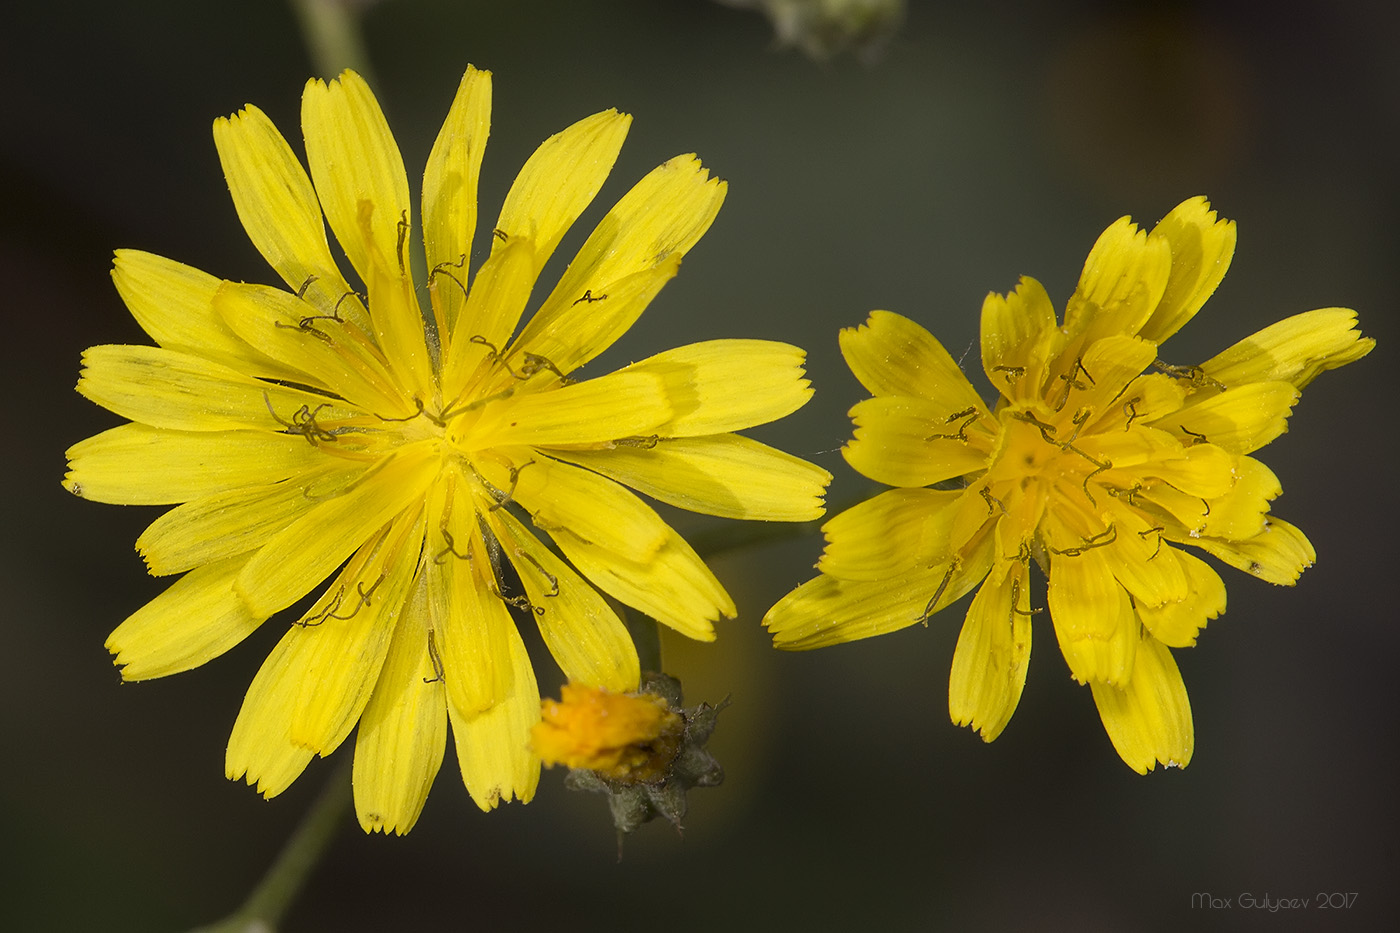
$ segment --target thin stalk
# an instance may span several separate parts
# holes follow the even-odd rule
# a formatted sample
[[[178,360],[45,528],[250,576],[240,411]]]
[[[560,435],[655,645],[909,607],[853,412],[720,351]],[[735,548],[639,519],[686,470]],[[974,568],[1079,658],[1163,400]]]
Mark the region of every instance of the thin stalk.
[[[352,804],[352,786],[350,776],[354,754],[343,753],[320,795],[305,815],[272,865],[241,907],[228,917],[211,925],[198,928],[190,933],[272,933],[304,886],[312,871],[322,858],[338,831],[344,828]]]
[[[290,0],[301,26],[304,40],[316,71],[322,79],[331,80],[348,68],[355,70],[373,87],[374,82],[370,73],[368,56],[360,27],[360,11],[357,5],[349,0]]]

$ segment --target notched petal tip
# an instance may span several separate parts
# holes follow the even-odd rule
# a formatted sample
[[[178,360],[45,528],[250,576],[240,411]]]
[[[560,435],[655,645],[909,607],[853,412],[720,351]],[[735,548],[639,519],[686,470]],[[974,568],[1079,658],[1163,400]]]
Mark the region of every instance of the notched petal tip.
[[[1375,339],[1361,336],[1355,311],[1344,308],[1324,308],[1293,315],[1263,329],[1218,354],[1200,367],[1203,374],[1229,388],[1262,381],[1286,381],[1301,389],[1323,372],[1340,367],[1366,356],[1375,347]]]
[[[216,139],[246,120],[255,120],[270,123],[270,120],[262,110],[252,103],[245,103],[242,107],[228,115],[223,115],[215,118],[212,124]]]
[[[320,77],[311,77],[306,83],[304,92],[314,87],[323,90],[335,89],[341,85],[355,83],[368,87],[361,74],[351,68],[345,68],[333,78],[327,80]]]
[[[936,338],[916,322],[892,312],[872,312],[863,327],[843,331],[840,336],[840,350],[852,373],[875,398],[895,397],[922,401],[945,411],[986,413],[986,407],[963,373],[960,366]]]
[[[1178,669],[1168,648],[1144,632],[1137,652],[1131,680],[1120,688],[1094,680],[1090,685],[1104,728],[1123,761],[1139,774],[1145,774],[1160,763],[1168,767],[1184,767],[1190,762],[1194,747],[1194,725],[1188,696]]]

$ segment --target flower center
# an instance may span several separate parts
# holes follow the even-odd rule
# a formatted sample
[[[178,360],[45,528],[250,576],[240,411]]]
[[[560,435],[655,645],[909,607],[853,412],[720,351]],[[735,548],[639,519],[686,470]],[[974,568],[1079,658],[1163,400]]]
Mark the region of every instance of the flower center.
[[[1041,412],[1011,407],[999,414],[1003,429],[1003,449],[993,469],[995,481],[1020,481],[1023,486],[1032,480],[1065,481],[1078,485],[1086,474],[1095,468],[1093,464],[1073,448],[1072,441],[1076,427],[1067,419],[1056,416],[1046,420]]]

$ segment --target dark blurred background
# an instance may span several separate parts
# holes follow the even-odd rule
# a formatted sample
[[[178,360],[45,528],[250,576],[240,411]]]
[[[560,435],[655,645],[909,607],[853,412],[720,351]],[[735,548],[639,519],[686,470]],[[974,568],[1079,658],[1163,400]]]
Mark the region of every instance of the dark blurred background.
[[[862,395],[838,355],[835,333],[878,306],[917,318],[972,363],[981,299],[1035,274],[1062,306],[1099,231],[1125,212],[1149,225],[1185,197],[1202,193],[1240,226],[1235,265],[1203,313],[1167,347],[1169,360],[1194,363],[1282,316],[1332,304],[1356,308],[1378,351],[1309,387],[1287,433],[1261,455],[1285,484],[1274,510],[1307,531],[1320,557],[1296,588],[1275,588],[1227,569],[1231,610],[1177,657],[1192,697],[1198,739],[1191,767],[1140,777],[1123,766],[1104,735],[1088,690],[1073,684],[1042,616],[1025,695],[1013,723],[993,746],[948,723],[945,682],[965,603],[896,636],[804,655],[776,653],[758,625],[765,608],[810,573],[819,538],[766,545],[715,562],[741,609],[710,647],[666,640],[666,666],[684,680],[689,701],[734,696],[712,745],[728,770],[723,788],[694,793],[684,835],[653,823],[628,840],[621,864],[603,800],[565,792],[558,772],[546,772],[536,802],[481,814],[463,790],[450,751],[418,827],[406,838],[365,837],[351,820],[286,921],[286,930],[469,929],[985,929],[1372,929],[1397,910],[1395,455],[1400,92],[1395,8],[1387,2],[1050,3],[910,4],[905,24],[873,65],[843,55],[822,64],[777,46],[764,18],[701,0],[509,3],[385,0],[364,19],[377,92],[404,151],[413,185],[467,62],[495,71],[494,118],[482,189],[482,218],[492,218],[515,171],[539,141],[580,117],[614,105],[637,118],[612,180],[559,256],[649,167],[691,150],[731,184],[724,212],[679,276],[608,359],[622,363],[691,340],[723,336],[777,338],[807,347],[816,399],[789,421],[754,433],[832,469],[837,502],[865,490],[837,453],[850,428],[844,411]],[[224,745],[244,689],[279,633],[277,622],[203,669],[155,682],[122,686],[101,644],[113,626],[165,585],[146,576],[131,543],[158,510],[81,503],[59,489],[65,447],[118,421],[71,391],[84,346],[145,341],[107,279],[112,248],[145,248],[231,279],[276,282],[238,226],[211,141],[211,120],[255,101],[300,150],[299,90],[314,70],[294,16],[283,2],[10,3],[0,21],[0,280],[4,285],[2,633],[10,668],[0,679],[0,808],[5,814],[0,928],[179,931],[232,910],[260,875],[332,769],[322,761],[272,803],[222,777]],[[1240,905],[1265,896],[1312,899],[1290,916]],[[1320,895],[1356,892],[1351,909],[1319,911]],[[1232,898],[1230,910],[1192,909],[1193,893]]]

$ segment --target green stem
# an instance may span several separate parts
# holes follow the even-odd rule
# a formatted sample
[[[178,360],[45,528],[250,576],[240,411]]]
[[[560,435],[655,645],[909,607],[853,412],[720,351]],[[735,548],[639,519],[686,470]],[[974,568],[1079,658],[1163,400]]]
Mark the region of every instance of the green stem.
[[[230,916],[211,925],[198,928],[190,933],[272,933],[303,887],[309,876],[344,823],[352,803],[352,786],[350,778],[354,755],[342,753],[341,758],[322,791],[262,879],[241,907]]]
[[[642,673],[650,672],[660,673],[664,670],[661,665],[661,652],[658,623],[650,617],[638,612],[624,613],[625,623],[636,648]]]
[[[322,78],[331,79],[347,68],[355,70],[373,87],[374,83],[369,70],[369,62],[360,27],[360,13],[349,0],[291,0],[291,4],[299,20],[304,38],[315,69]]]

